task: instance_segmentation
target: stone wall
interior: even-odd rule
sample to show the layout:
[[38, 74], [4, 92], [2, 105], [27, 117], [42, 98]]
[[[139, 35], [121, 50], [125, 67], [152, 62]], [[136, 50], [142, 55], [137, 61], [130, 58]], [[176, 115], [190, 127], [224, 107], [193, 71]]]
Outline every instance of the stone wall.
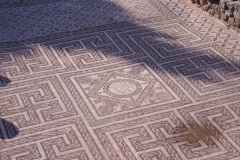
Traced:
[[205, 11], [209, 13], [210, 15], [215, 17], [216, 18], [220, 19], [223, 23], [236, 32], [240, 33], [240, 0], [236, 1], [237, 0], [220, 0], [219, 4], [216, 4], [212, 3], [212, 0], [191, 0], [191, 1], [200, 7]]

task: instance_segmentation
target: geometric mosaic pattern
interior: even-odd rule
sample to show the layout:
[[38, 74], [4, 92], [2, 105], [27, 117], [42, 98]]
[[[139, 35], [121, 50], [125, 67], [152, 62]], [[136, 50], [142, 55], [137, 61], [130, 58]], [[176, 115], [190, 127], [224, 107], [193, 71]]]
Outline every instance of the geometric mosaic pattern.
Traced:
[[[218, 38], [226, 34], [224, 30], [219, 30], [216, 36], [209, 37], [182, 16], [188, 8], [178, 10], [178, 5], [173, 1], [145, 0], [137, 1], [125, 0], [110, 2], [121, 8], [132, 6], [136, 9], [133, 13], [140, 10], [144, 11], [144, 5], [149, 5], [148, 12], [143, 12], [136, 17], [124, 19], [108, 22], [101, 25], [97, 24], [90, 26], [84, 22], [83, 27], [67, 28], [57, 33], [53, 30], [43, 35], [32, 35], [35, 37], [19, 37], [15, 39], [6, 36], [1, 39], [0, 50], [0, 160], [31, 160], [35, 159], [52, 160], [58, 159], [67, 160], [71, 159], [76, 160], [128, 160], [132, 159], [141, 160], [163, 160], [212, 159], [219, 160], [240, 159], [240, 63], [238, 59], [238, 40], [228, 35], [235, 47], [221, 45]], [[36, 9], [42, 5], [50, 5], [47, 0], [42, 3], [35, 1], [12, 1], [3, 5], [3, 10], [12, 9], [28, 10], [29, 6]], [[83, 1], [83, 3], [93, 3], [97, 6], [111, 1], [102, 1], [98, 4], [96, 0], [89, 2]], [[6, 33], [2, 30], [0, 35], [19, 32], [17, 30]], [[206, 20], [201, 22], [202, 26], [211, 23]], [[82, 16], [83, 21], [88, 21], [88, 17]], [[54, 0], [51, 5], [59, 5]], [[121, 11], [120, 15], [130, 14]], [[212, 30], [220, 26], [212, 26]], [[175, 9], [170, 8], [175, 4]], [[106, 10], [106, 13], [114, 12]], [[98, 15], [104, 19], [104, 15]], [[77, 0], [68, 3], [78, 2]]]
[[160, 15], [157, 9], [151, 5], [145, 0], [122, 0], [120, 1], [116, 0], [106, 1], [102, 0], [98, 1], [80, 0], [23, 0], [22, 2], [6, 0], [9, 2], [2, 2], [2, 7], [0, 6], [1, 23], [0, 28], [0, 42], [7, 41], [13, 41], [32, 38], [43, 36], [50, 34], [66, 32], [66, 31], [95, 26], [117, 22], [135, 19], [151, 17], [155, 16]]

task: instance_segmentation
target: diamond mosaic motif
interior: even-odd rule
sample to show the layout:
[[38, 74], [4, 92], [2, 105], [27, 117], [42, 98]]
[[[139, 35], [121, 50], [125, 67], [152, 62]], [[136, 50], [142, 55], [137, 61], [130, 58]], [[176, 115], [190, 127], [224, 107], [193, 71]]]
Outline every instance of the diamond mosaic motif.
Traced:
[[88, 75], [75, 78], [74, 79], [83, 90], [85, 94], [85, 97], [89, 97], [90, 103], [98, 110], [100, 114], [113, 113], [117, 111], [123, 111], [127, 109], [133, 108], [137, 108], [151, 104], [154, 105], [162, 103], [160, 102], [165, 102], [176, 99], [164, 86], [164, 85], [155, 78], [153, 76], [143, 65], [137, 65], [139, 66], [130, 67], [115, 71], [111, 72], [94, 75]]

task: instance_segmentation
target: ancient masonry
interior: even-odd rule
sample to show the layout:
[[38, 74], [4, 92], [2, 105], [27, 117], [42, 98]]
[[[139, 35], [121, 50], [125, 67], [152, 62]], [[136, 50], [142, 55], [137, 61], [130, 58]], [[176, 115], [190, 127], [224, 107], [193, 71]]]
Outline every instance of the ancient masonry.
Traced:
[[206, 11], [212, 16], [221, 20], [224, 24], [228, 26], [233, 30], [238, 33], [240, 33], [240, 0], [220, 0], [219, 5], [213, 3], [213, 0], [192, 0], [192, 3], [196, 4], [200, 7], [205, 11]]

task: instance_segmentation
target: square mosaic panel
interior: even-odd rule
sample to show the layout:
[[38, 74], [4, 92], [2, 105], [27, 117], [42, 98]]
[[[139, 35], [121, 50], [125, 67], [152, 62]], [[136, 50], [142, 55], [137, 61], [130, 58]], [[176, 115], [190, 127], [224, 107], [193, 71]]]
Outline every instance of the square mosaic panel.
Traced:
[[75, 77], [72, 79], [73, 83], [78, 84], [77, 88], [81, 88], [83, 91], [84, 97], [86, 97], [85, 101], [89, 103], [89, 105], [95, 108], [100, 115], [108, 114], [133, 108], [139, 108], [143, 106], [160, 104], [166, 102], [170, 102], [179, 99], [173, 92], [169, 91], [165, 87], [162, 83], [160, 78], [155, 78], [150, 71], [146, 69], [145, 65], [135, 65], [137, 66], [121, 68], [117, 70], [110, 72], [93, 75], [88, 75], [79, 77]]

